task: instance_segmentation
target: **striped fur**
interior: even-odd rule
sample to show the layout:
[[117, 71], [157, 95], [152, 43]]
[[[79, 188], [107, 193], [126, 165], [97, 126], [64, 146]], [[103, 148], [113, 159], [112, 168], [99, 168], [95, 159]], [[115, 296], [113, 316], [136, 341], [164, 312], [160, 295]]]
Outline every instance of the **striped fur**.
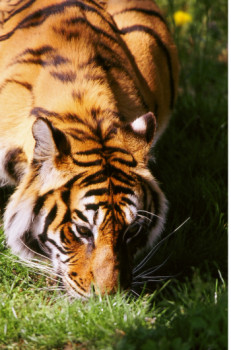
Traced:
[[148, 153], [151, 146], [159, 137], [167, 125], [176, 96], [178, 73], [177, 53], [165, 21], [153, 0], [111, 0], [107, 1], [87, 0], [6, 0], [0, 2], [0, 185], [15, 185], [16, 189], [7, 206], [4, 217], [4, 226], [8, 244], [16, 254], [31, 258], [37, 253], [51, 258], [55, 271], [61, 275], [67, 290], [74, 296], [85, 297], [90, 294], [91, 285], [102, 293], [115, 291], [119, 284], [126, 289], [130, 285], [133, 258], [137, 252], [151, 246], [162, 230], [165, 220], [166, 200], [155, 179], [147, 168]]

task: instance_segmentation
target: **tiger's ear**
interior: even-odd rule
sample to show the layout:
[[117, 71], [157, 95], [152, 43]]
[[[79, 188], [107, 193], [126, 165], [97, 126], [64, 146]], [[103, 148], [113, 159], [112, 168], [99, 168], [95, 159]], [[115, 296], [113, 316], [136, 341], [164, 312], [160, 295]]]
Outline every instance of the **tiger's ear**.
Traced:
[[139, 142], [138, 143], [142, 144], [142, 148], [144, 146], [149, 146], [151, 145], [154, 138], [154, 136], [156, 128], [156, 119], [153, 113], [149, 112], [139, 117], [132, 122], [128, 124], [125, 125], [124, 130], [126, 136], [131, 143], [134, 139]]
[[51, 122], [44, 118], [39, 117], [34, 123], [32, 127], [32, 131], [35, 142], [34, 155], [34, 159], [40, 161], [48, 159], [52, 157], [66, 155], [70, 154], [70, 145], [64, 133], [60, 130], [54, 127]]

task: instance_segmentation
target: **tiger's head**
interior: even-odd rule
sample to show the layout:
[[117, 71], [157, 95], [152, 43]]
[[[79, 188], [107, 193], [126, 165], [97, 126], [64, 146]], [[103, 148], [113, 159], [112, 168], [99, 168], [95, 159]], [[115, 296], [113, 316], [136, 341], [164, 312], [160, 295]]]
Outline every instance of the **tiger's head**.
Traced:
[[152, 245], [162, 229], [165, 220], [166, 200], [157, 183], [147, 168], [148, 153], [154, 137], [155, 127], [155, 116], [150, 112], [125, 125], [112, 121], [95, 120], [93, 124], [87, 125], [73, 117], [79, 127], [75, 128], [60, 122], [52, 122], [45, 118], [37, 118], [33, 125], [34, 150], [29, 169], [11, 198], [6, 210], [4, 221], [8, 244], [16, 254], [30, 259], [38, 253], [50, 258], [55, 272], [62, 276], [63, 283], [70, 294], [77, 297], [88, 297], [92, 289], [103, 294], [116, 291], [119, 286], [126, 289], [130, 286], [132, 278], [133, 259], [138, 252]]

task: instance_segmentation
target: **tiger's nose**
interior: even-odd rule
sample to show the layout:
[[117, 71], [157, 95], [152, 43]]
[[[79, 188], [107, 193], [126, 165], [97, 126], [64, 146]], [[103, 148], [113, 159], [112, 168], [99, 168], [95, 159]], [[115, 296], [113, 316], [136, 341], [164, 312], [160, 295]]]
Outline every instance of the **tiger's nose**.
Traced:
[[104, 267], [99, 268], [93, 273], [94, 277], [93, 283], [95, 292], [96, 294], [100, 294], [104, 295], [105, 293], [110, 294], [114, 293], [118, 290], [119, 282], [119, 274], [116, 270], [109, 266], [109, 267], [104, 266]]
[[113, 253], [112, 249], [109, 247], [103, 247], [105, 248], [98, 249], [94, 259], [92, 268], [93, 278], [93, 284], [96, 294], [102, 294], [109, 293], [107, 294], [113, 293], [117, 291], [119, 286], [119, 270], [118, 265]]

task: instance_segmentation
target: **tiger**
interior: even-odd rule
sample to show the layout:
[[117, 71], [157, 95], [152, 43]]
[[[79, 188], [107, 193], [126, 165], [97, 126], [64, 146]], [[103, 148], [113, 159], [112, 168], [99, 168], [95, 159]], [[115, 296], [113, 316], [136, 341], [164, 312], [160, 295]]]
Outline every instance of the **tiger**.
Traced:
[[4, 231], [7, 244], [15, 255], [30, 261], [36, 257], [50, 259], [53, 271], [59, 276], [67, 293], [75, 298], [87, 298], [93, 294], [115, 293], [120, 289], [127, 291], [131, 287], [134, 262], [137, 255], [150, 249], [163, 231], [166, 220], [167, 200], [158, 183], [148, 166], [150, 150], [166, 128], [176, 100], [179, 70], [177, 50], [168, 26], [159, 8], [153, 0], [0, 0], [0, 186], [13, 186], [14, 192], [10, 197], [3, 216]]

